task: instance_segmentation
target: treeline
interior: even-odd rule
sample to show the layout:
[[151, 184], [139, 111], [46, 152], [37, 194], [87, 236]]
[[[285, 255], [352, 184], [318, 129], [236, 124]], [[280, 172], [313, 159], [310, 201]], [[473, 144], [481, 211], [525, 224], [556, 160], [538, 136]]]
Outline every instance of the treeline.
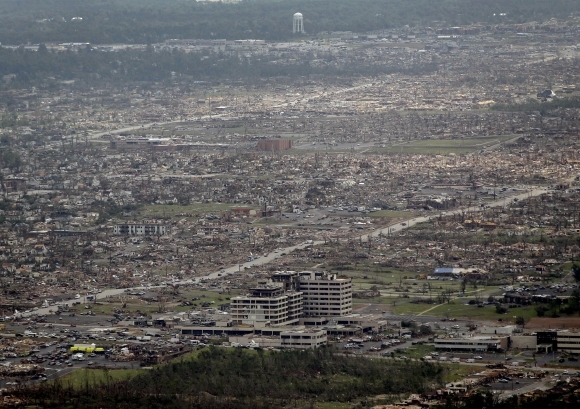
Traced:
[[[19, 116], [14, 113], [10, 113], [8, 114], [4, 114], [0, 116], [0, 129], [5, 128], [9, 128], [19, 126], [26, 126], [30, 123], [26, 117]], [[4, 145], [8, 144], [9, 138], [4, 134], [0, 139], [0, 145]], [[11, 101], [4, 102], [9, 109], [13, 106], [12, 101]]]
[[496, 104], [490, 109], [499, 111], [522, 112], [538, 111], [543, 115], [544, 115], [553, 110], [565, 108], [580, 108], [580, 97], [571, 97], [569, 98], [556, 98], [546, 102], [542, 102], [534, 99], [530, 99], [524, 103], [502, 104]]
[[17, 173], [19, 172], [22, 165], [22, 161], [19, 155], [10, 148], [0, 147], [0, 169], [8, 168]]
[[575, 315], [580, 313], [580, 291], [576, 289], [572, 293], [570, 297], [568, 298], [566, 303], [563, 303], [561, 299], [557, 298], [550, 300], [550, 302], [536, 306], [535, 309], [538, 317], [545, 317], [557, 318], [563, 315]]
[[[576, 0], [450, 0], [272, 0], [244, 1], [240, 4], [200, 3], [190, 0], [59, 0], [3, 0], [0, 4], [0, 43], [15, 44], [54, 42], [89, 42], [95, 44], [122, 43], [154, 43], [173, 38], [219, 38], [236, 39], [253, 38], [271, 40], [286, 40], [292, 37], [291, 27], [292, 15], [298, 11], [303, 12], [305, 29], [310, 34], [332, 31], [349, 31], [360, 32], [406, 26], [439, 25], [453, 26], [478, 22], [489, 23], [539, 21], [553, 17], [566, 17], [571, 13], [580, 11], [580, 3]], [[72, 22], [72, 17], [83, 17]]]
[[127, 50], [112, 53], [95, 51], [89, 47], [78, 52], [51, 52], [42, 44], [37, 52], [30, 52], [20, 48], [15, 50], [0, 48], [0, 75], [15, 74], [9, 83], [0, 86], [17, 88], [34, 85], [53, 84], [66, 80], [83, 80], [87, 85], [98, 84], [102, 85], [105, 81], [121, 83], [133, 81], [162, 81], [168, 79], [185, 79], [211, 81], [277, 77], [303, 77], [312, 75], [331, 76], [370, 76], [404, 71], [413, 74], [431, 73], [437, 69], [437, 65], [433, 63], [420, 64], [408, 66], [397, 61], [380, 64], [363, 64], [355, 60], [335, 65], [314, 66], [309, 63], [315, 57], [307, 55], [301, 60], [289, 62], [284, 59], [277, 60], [278, 57], [261, 55], [248, 57], [243, 54], [229, 54], [202, 52], [187, 53], [179, 50], [155, 52], [150, 46], [147, 51]]
[[425, 362], [397, 361], [346, 356], [328, 348], [301, 351], [297, 350], [274, 352], [216, 348], [212, 347], [201, 351], [191, 360], [159, 366], [133, 379], [119, 382], [105, 382], [100, 385], [92, 386], [88, 383], [79, 390], [59, 383], [43, 385], [36, 389], [22, 390], [18, 393], [29, 403], [44, 408], [94, 408], [265, 408], [284, 407], [298, 402], [302, 407], [311, 402], [351, 402], [380, 394], [395, 395], [415, 392], [420, 393], [443, 383], [443, 370], [441, 366]]

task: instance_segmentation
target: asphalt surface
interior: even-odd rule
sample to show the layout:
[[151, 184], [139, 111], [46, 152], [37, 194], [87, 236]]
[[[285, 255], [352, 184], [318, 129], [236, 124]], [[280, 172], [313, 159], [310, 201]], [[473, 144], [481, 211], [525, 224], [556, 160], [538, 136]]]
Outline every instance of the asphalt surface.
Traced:
[[[297, 249], [302, 249], [308, 246], [317, 246], [325, 243], [321, 240], [308, 241], [295, 245], [281, 248], [257, 259], [240, 263], [209, 274], [203, 277], [199, 277], [172, 282], [171, 284], [188, 284], [197, 283], [201, 280], [212, 280], [222, 276], [233, 275], [243, 271], [247, 268], [263, 266], [272, 262]], [[370, 237], [378, 237], [381, 235], [389, 235], [400, 232], [408, 228], [428, 221], [432, 218], [438, 217], [443, 214], [447, 215], [460, 214], [464, 212], [481, 210], [480, 206], [473, 206], [471, 207], [461, 208], [429, 216], [420, 216], [382, 228], [377, 229], [360, 237], [362, 241], [368, 241]], [[487, 204], [489, 207], [498, 207], [507, 205], [515, 199], [521, 200], [533, 196], [537, 196], [547, 192], [547, 188], [535, 188], [528, 191], [500, 199]], [[95, 299], [101, 299], [121, 294], [126, 290], [123, 287], [116, 289], [107, 289], [95, 295]], [[52, 305], [52, 307], [40, 308], [35, 312], [27, 314], [23, 314], [23, 317], [29, 316], [33, 314], [44, 315], [48, 315], [56, 311], [57, 307]], [[157, 288], [166, 286], [167, 284], [156, 286], [138, 286], [130, 288], [129, 290], [144, 290], [150, 288]], [[73, 302], [87, 303], [86, 299], [79, 300], [73, 300], [65, 301], [62, 303], [71, 306]]]
[[[107, 359], [101, 354], [95, 354], [85, 356], [83, 360], [76, 360], [61, 358], [57, 358], [55, 354], [59, 351], [64, 351], [68, 352], [68, 348], [59, 348], [63, 345], [74, 342], [69, 339], [65, 339], [61, 337], [63, 334], [57, 331], [59, 339], [50, 339], [54, 344], [48, 347], [42, 348], [38, 351], [27, 357], [8, 357], [0, 363], [7, 365], [18, 365], [22, 363], [22, 360], [31, 359], [35, 361], [39, 358], [43, 362], [32, 362], [43, 368], [47, 380], [52, 380], [63, 376], [77, 369], [93, 367], [124, 368], [131, 368], [140, 366], [138, 362], [114, 362]], [[19, 376], [0, 379], [0, 388], [15, 386], [14, 381], [21, 385], [28, 385], [44, 381], [40, 378], [35, 380], [33, 376]], [[95, 342], [90, 340], [80, 340], [74, 343], [90, 343]]]
[[[437, 218], [440, 215], [450, 216], [448, 215], [459, 215], [463, 213], [480, 211], [483, 209], [479, 206], [471, 206], [439, 213], [434, 215], [417, 217], [376, 230], [368, 234], [362, 235], [361, 238], [362, 242], [368, 241], [369, 237], [378, 237], [382, 235], [391, 235], [404, 230], [417, 224], [426, 222], [433, 218]], [[510, 196], [508, 196], [486, 204], [486, 206], [493, 207], [503, 207], [513, 202], [514, 199], [521, 200], [530, 197], [537, 196], [548, 192], [547, 188], [535, 188], [525, 192]]]

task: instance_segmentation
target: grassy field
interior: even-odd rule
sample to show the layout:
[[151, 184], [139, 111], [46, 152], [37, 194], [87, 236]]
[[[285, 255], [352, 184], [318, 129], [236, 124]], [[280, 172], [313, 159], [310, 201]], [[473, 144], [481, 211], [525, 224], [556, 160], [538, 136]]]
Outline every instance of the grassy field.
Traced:
[[413, 359], [419, 359], [430, 354], [435, 351], [434, 346], [428, 345], [414, 345], [406, 348], [404, 352], [398, 353], [395, 355], [403, 355]]
[[447, 372], [444, 378], [445, 382], [456, 382], [461, 380], [471, 375], [476, 373], [481, 372], [482, 368], [477, 366], [462, 365], [454, 364], [445, 364]]
[[[96, 314], [112, 315], [114, 309], [122, 309], [126, 311], [136, 312], [139, 311], [144, 314], [157, 312], [158, 307], [157, 304], [148, 304], [145, 302], [138, 302], [135, 300], [127, 300], [127, 305], [124, 309], [121, 301], [116, 302], [105, 302], [99, 301], [99, 303], [91, 305], [91, 310]], [[89, 309], [84, 310], [78, 310], [81, 312], [85, 311], [89, 311]]]
[[479, 308], [474, 305], [466, 305], [464, 300], [456, 300], [449, 304], [434, 305], [405, 303], [397, 304], [393, 309], [393, 313], [404, 315], [416, 315], [428, 309], [433, 308], [425, 315], [430, 315], [449, 318], [462, 318], [488, 320], [501, 320], [504, 322], [514, 323], [516, 317], [520, 316], [527, 320], [537, 315], [533, 306], [512, 308], [505, 314], [498, 314], [494, 306], [490, 306]]
[[[179, 295], [173, 299], [169, 298], [166, 305], [166, 309], [179, 312], [184, 311], [188, 311], [193, 307], [189, 306], [180, 306], [180, 300], [189, 301], [198, 305], [205, 303], [211, 304], [211, 306], [216, 307], [230, 302], [229, 298], [236, 296], [242, 290], [235, 290], [228, 294], [221, 294], [215, 291], [203, 290], [180, 290]], [[159, 304], [155, 302], [149, 303], [135, 298], [129, 297], [123, 298], [123, 302], [119, 297], [114, 297], [109, 299], [100, 301], [96, 304], [91, 304], [91, 310], [96, 314], [112, 315], [114, 309], [122, 309], [126, 311], [146, 313], [153, 313], [158, 312]], [[78, 312], [89, 311], [84, 309], [79, 309]], [[124, 309], [122, 303], [127, 303]]]
[[379, 218], [377, 217], [396, 218], [407, 219], [415, 217], [418, 213], [411, 212], [405, 211], [383, 210], [378, 211], [372, 212], [368, 214], [368, 217], [372, 217]]
[[513, 138], [515, 135], [502, 135], [494, 137], [480, 138], [458, 139], [448, 139], [418, 140], [407, 143], [400, 143], [382, 148], [375, 148], [368, 151], [368, 153], [393, 154], [397, 153], [412, 154], [450, 154], [448, 153], [463, 154], [470, 153]]
[[173, 359], [170, 361], [171, 363], [184, 362], [188, 362], [192, 361], [198, 357], [199, 353], [204, 349], [196, 349], [186, 354], [185, 354]]
[[[457, 280], [431, 280], [417, 279], [419, 273], [415, 271], [401, 270], [384, 267], [374, 264], [363, 263], [354, 265], [345, 266], [340, 273], [352, 278], [353, 282], [353, 291], [368, 289], [376, 285], [377, 289], [383, 293], [395, 294], [399, 295], [408, 294], [410, 297], [418, 295], [429, 296], [429, 291], [434, 298], [439, 293], [446, 290], [453, 290], [455, 295], [460, 289], [461, 283]], [[472, 285], [468, 285], [465, 290], [465, 297], [473, 296], [477, 293], [499, 291], [497, 286], [487, 286], [479, 285], [474, 289]], [[406, 254], [401, 252], [401, 256], [405, 255], [414, 256], [413, 251]]]
[[234, 290], [230, 291], [230, 294], [222, 294], [215, 291], [191, 290], [184, 291], [180, 293], [180, 298], [186, 299], [191, 301], [194, 297], [198, 300], [192, 301], [198, 304], [205, 303], [209, 303], [216, 307], [223, 304], [229, 303], [231, 301], [227, 299], [233, 297], [239, 294], [242, 290]]
[[139, 369], [115, 369], [111, 370], [99, 369], [78, 369], [58, 379], [63, 385], [71, 385], [75, 388], [80, 388], [84, 386], [88, 383], [90, 385], [97, 385], [111, 381], [126, 380], [136, 376], [143, 371]]
[[190, 214], [194, 215], [198, 214], [215, 212], [216, 213], [239, 207], [250, 207], [248, 206], [243, 206], [239, 204], [225, 203], [195, 203], [193, 204], [184, 206], [178, 205], [146, 205], [141, 208], [140, 215], [146, 217], [166, 217], [171, 218], [176, 217], [180, 217], [179, 214]]

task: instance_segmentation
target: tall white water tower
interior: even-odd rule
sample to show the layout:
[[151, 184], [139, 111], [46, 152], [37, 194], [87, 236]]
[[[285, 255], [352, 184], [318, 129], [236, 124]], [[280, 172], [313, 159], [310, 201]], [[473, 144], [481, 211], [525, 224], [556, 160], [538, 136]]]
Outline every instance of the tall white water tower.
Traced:
[[301, 13], [298, 12], [294, 14], [293, 19], [293, 32], [294, 34], [299, 33], [304, 33], [303, 16]]

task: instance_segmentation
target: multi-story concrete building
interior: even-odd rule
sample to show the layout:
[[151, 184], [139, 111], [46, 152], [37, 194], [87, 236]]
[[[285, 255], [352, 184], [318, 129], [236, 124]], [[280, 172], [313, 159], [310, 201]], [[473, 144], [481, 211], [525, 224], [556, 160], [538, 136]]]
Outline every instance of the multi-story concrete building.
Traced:
[[284, 325], [292, 325], [297, 323], [302, 313], [302, 293], [295, 291], [286, 291], [283, 286], [277, 283], [270, 283], [266, 284], [262, 284], [250, 290], [250, 294], [234, 297], [231, 300], [230, 308], [232, 320], [234, 324], [267, 325], [275, 326]]
[[300, 291], [303, 295], [302, 317], [323, 316], [345, 316], [352, 312], [352, 279], [340, 279], [334, 274], [323, 272], [317, 272], [305, 271], [301, 272], [289, 271], [277, 272], [272, 276], [272, 280], [282, 284], [286, 290], [293, 290]]
[[[178, 327], [183, 335], [218, 334], [229, 334], [232, 344], [259, 346], [264, 347], [307, 348], [317, 347], [327, 343], [328, 332], [352, 335], [357, 334], [367, 327], [365, 317], [352, 315], [352, 283], [350, 279], [338, 279], [336, 275], [322, 272], [301, 272], [287, 271], [275, 273], [270, 280], [260, 282], [246, 294], [231, 298], [229, 321], [220, 325], [216, 321], [215, 326], [192, 326]], [[300, 317], [306, 317], [307, 323], [300, 324]], [[337, 319], [344, 320], [344, 325], [337, 325]], [[334, 317], [330, 325], [328, 317]], [[379, 329], [371, 324], [370, 329]], [[311, 325], [318, 328], [306, 328]]]
[[303, 316], [343, 316], [352, 313], [352, 279], [340, 279], [334, 274], [323, 272], [313, 272], [305, 271], [299, 273], [298, 289], [303, 293]]
[[281, 346], [288, 348], [310, 348], [322, 346], [327, 344], [327, 334], [325, 330], [309, 329], [303, 330], [293, 330], [285, 331], [280, 334]]
[[129, 138], [125, 139], [112, 139], [110, 142], [110, 149], [127, 150], [140, 150], [149, 149], [156, 146], [162, 146], [166, 145], [172, 141], [168, 138]]
[[276, 140], [263, 140], [258, 142], [257, 149], [260, 151], [282, 151], [286, 150], [291, 149], [293, 145], [293, 141], [288, 139], [278, 139]]
[[329, 317], [335, 317], [347, 315], [352, 312], [352, 283], [350, 279], [338, 279], [336, 275], [323, 272], [292, 272], [277, 272], [271, 277], [273, 282], [264, 282], [251, 289], [249, 294], [232, 297], [230, 306], [232, 321], [234, 325], [242, 324], [279, 326], [297, 324], [300, 317], [310, 317], [314, 316]]
[[256, 345], [263, 348], [273, 347], [274, 348], [297, 348], [301, 349], [319, 347], [327, 344], [327, 332], [321, 329], [293, 328], [289, 329], [274, 330], [271, 335], [258, 334], [238, 335], [233, 335], [229, 337], [229, 341], [232, 345], [249, 346]]
[[117, 235], [134, 235], [141, 236], [160, 235], [164, 235], [170, 233], [171, 229], [169, 226], [158, 224], [120, 224], [114, 226], [113, 232]]
[[452, 350], [473, 351], [477, 352], [494, 351], [502, 349], [507, 349], [508, 337], [467, 337], [465, 338], [435, 338], [434, 342], [436, 350]]
[[572, 354], [580, 354], [580, 332], [558, 331], [557, 336], [557, 347], [558, 351], [571, 353]]

